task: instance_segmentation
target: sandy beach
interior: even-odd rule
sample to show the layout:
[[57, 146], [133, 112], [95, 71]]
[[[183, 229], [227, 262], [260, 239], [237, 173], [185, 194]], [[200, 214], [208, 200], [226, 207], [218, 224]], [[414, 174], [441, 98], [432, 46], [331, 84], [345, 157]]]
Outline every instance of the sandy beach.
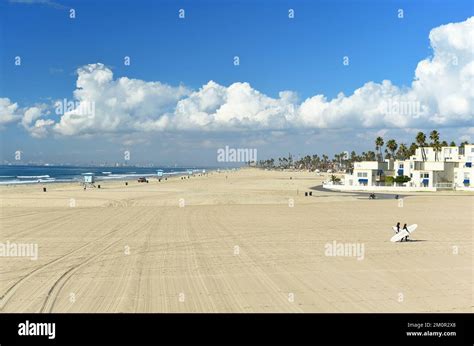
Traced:
[[[44, 193], [41, 184], [0, 187], [1, 242], [38, 244], [37, 261], [26, 257], [1, 257], [0, 312], [471, 312], [473, 308], [473, 220], [474, 194], [458, 192], [414, 193], [404, 198], [402, 208], [395, 199], [372, 200], [356, 194], [312, 190], [325, 179], [308, 172], [277, 172], [249, 169], [217, 173], [182, 180], [178, 176], [161, 182], [153, 179], [148, 183], [113, 181], [101, 182], [101, 189], [84, 189], [78, 184], [48, 184]], [[418, 228], [407, 243], [391, 243], [392, 227], [397, 221], [418, 224]], [[365, 251], [359, 256], [327, 256], [327, 244], [359, 244]], [[313, 196], [303, 195], [310, 190]]]

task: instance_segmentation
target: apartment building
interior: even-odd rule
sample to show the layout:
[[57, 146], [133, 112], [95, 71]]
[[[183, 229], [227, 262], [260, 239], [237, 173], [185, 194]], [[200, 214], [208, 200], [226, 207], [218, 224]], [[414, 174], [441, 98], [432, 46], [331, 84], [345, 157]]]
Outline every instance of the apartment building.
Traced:
[[474, 169], [473, 165], [474, 153], [474, 145], [470, 144], [461, 148], [454, 146], [441, 147], [438, 151], [431, 147], [418, 148], [413, 156], [406, 160], [386, 160], [382, 162], [371, 161], [355, 162], [352, 174], [346, 174], [344, 180], [344, 185], [349, 186], [365, 186], [368, 188], [376, 186], [386, 186], [385, 177], [390, 176], [394, 177], [401, 176], [405, 176], [410, 177], [410, 182], [404, 183], [402, 187], [421, 189], [425, 188], [434, 189], [448, 189], [469, 190], [474, 189]]

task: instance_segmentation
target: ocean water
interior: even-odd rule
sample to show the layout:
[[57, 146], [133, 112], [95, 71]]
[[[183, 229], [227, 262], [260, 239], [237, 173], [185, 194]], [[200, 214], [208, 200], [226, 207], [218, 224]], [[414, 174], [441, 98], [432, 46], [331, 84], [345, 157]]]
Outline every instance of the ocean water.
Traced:
[[83, 173], [94, 173], [96, 181], [116, 179], [120, 180], [131, 179], [138, 179], [138, 177], [150, 177], [157, 176], [157, 170], [162, 169], [164, 177], [172, 175], [180, 175], [187, 174], [191, 170], [195, 173], [201, 172], [205, 169], [207, 172], [209, 168], [160, 168], [124, 167], [89, 167], [67, 166], [31, 166], [9, 165], [0, 165], [0, 185], [13, 184], [27, 184], [42, 183], [83, 181]]

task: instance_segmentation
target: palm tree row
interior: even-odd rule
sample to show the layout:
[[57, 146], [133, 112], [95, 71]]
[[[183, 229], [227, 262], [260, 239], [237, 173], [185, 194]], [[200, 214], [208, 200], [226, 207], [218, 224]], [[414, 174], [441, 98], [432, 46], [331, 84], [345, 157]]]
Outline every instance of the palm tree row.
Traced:
[[[327, 154], [320, 155], [316, 154], [312, 155], [307, 155], [296, 160], [295, 161], [290, 153], [287, 157], [281, 157], [276, 160], [272, 158], [258, 161], [257, 166], [271, 169], [276, 168], [285, 169], [289, 168], [311, 170], [326, 170], [330, 169], [337, 170], [352, 169], [354, 162], [367, 161], [383, 161], [383, 159], [390, 159], [405, 160], [414, 155], [417, 148], [421, 148], [422, 159], [426, 161], [426, 156], [425, 147], [432, 147], [435, 152], [435, 160], [438, 160], [438, 154], [443, 146], [456, 146], [455, 142], [440, 141], [440, 135], [438, 131], [434, 130], [429, 133], [430, 143], [427, 142], [427, 136], [422, 132], [418, 132], [413, 143], [409, 146], [404, 143], [398, 144], [395, 139], [389, 139], [386, 143], [382, 137], [378, 136], [375, 141], [375, 151], [362, 152], [359, 156], [354, 150], [349, 154], [346, 152], [337, 153], [331, 160]], [[465, 141], [460, 144], [461, 149], [469, 142]]]
[[[442, 147], [449, 146], [457, 146], [453, 140], [448, 144], [447, 140], [440, 141], [440, 133], [436, 130], [434, 130], [429, 133], [430, 142], [427, 142], [427, 138], [426, 134], [422, 132], [418, 132], [415, 138], [415, 142], [412, 142], [408, 148], [406, 144], [402, 143], [399, 146], [393, 138], [387, 141], [385, 152], [385, 159], [389, 159], [391, 158], [401, 160], [405, 160], [414, 155], [417, 148], [421, 148], [421, 152], [423, 161], [427, 159], [425, 148], [428, 147], [432, 147], [435, 153], [435, 160], [437, 161], [439, 157], [438, 154], [441, 150]], [[376, 148], [381, 150], [383, 143], [382, 137], [378, 137], [375, 142]], [[469, 142], [465, 141], [460, 144], [461, 149]], [[382, 156], [380, 156], [381, 160]]]

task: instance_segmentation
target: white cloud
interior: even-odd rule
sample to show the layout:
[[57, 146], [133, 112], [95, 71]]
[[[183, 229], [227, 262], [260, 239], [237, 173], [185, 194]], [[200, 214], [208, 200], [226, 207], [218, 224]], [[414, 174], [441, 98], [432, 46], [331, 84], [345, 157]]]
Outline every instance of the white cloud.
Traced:
[[0, 127], [7, 124], [19, 121], [22, 126], [34, 137], [40, 138], [47, 135], [49, 127], [54, 124], [54, 121], [49, 119], [38, 119], [45, 114], [47, 114], [46, 110], [46, 105], [40, 105], [23, 109], [20, 109], [16, 103], [12, 103], [8, 98], [0, 98]]
[[54, 121], [50, 119], [39, 119], [46, 114], [45, 113], [46, 106], [45, 104], [37, 106], [31, 107], [26, 109], [22, 118], [21, 121], [22, 126], [30, 133], [30, 135], [36, 138], [41, 138], [46, 136], [50, 128], [54, 123]]
[[267, 128], [282, 128], [291, 126], [288, 122], [294, 115], [294, 101], [297, 97], [290, 91], [281, 92], [278, 99], [271, 98], [254, 89], [247, 83], [235, 83], [226, 88], [214, 82], [210, 81], [198, 91], [193, 93], [188, 97], [180, 101], [177, 106], [171, 124], [178, 129], [229, 130], [244, 128], [258, 129]]
[[33, 5], [37, 4], [50, 6], [55, 8], [58, 9], [66, 9], [67, 7], [59, 3], [49, 0], [9, 0], [10, 3], [25, 4], [29, 5]]
[[32, 122], [40, 117], [41, 117], [41, 109], [38, 107], [30, 107], [32, 108], [28, 108], [25, 112], [21, 122], [24, 127], [27, 128], [31, 125]]
[[[158, 82], [151, 82], [123, 77], [114, 80], [112, 71], [101, 63], [84, 66], [78, 70], [77, 88], [73, 96], [80, 106], [94, 104], [94, 112], [83, 112], [86, 106], [65, 112], [52, 128], [57, 133], [66, 136], [130, 132], [191, 130], [214, 131], [270, 130], [279, 131], [288, 129], [317, 128], [435, 128], [442, 126], [468, 127], [473, 125], [474, 109], [474, 61], [473, 56], [474, 16], [463, 22], [448, 24], [432, 29], [429, 36], [434, 55], [418, 63], [411, 86], [400, 87], [387, 80], [377, 83], [369, 81], [349, 95], [340, 94], [332, 100], [323, 95], [315, 95], [300, 103], [295, 93], [290, 91], [281, 91], [278, 98], [272, 98], [251, 87], [248, 83], [236, 82], [227, 87], [211, 81], [194, 91], [182, 86], [172, 86]], [[29, 125], [35, 119], [36, 136], [41, 135], [52, 125], [51, 121], [37, 122], [38, 114], [31, 112], [22, 119]], [[8, 105], [13, 107], [5, 118], [11, 120], [16, 106]]]
[[15, 122], [19, 120], [21, 118], [21, 114], [19, 112], [17, 103], [12, 103], [9, 98], [0, 98], [0, 127], [9, 123]]
[[429, 110], [427, 116], [431, 116], [434, 123], [442, 125], [472, 122], [474, 109], [474, 16], [464, 22], [447, 24], [431, 30], [429, 37], [434, 53], [433, 59], [425, 59], [418, 64], [415, 73], [416, 78], [412, 86], [412, 91]]
[[32, 136], [37, 138], [41, 138], [46, 136], [49, 130], [49, 127], [53, 125], [54, 121], [50, 119], [37, 119], [33, 126], [28, 129], [28, 130]]
[[[56, 132], [63, 135], [78, 135], [92, 133], [102, 133], [127, 131], [162, 130], [168, 126], [168, 113], [172, 112], [180, 99], [189, 94], [188, 89], [183, 86], [174, 87], [158, 82], [148, 82], [124, 77], [114, 80], [112, 71], [103, 64], [91, 64], [78, 69], [77, 88], [74, 92], [74, 96], [78, 103], [78, 107], [63, 114], [59, 122], [53, 127]], [[83, 111], [93, 109], [93, 112]]]

